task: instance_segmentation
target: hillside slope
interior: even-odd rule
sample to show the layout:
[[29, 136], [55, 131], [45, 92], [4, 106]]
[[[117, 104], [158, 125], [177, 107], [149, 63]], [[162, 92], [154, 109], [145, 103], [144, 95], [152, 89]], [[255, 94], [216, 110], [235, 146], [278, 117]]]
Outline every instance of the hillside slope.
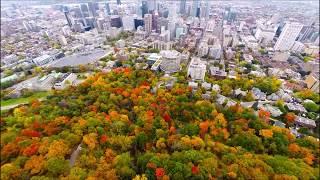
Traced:
[[[151, 89], [160, 82], [167, 80], [158, 77], [150, 71], [140, 71], [124, 68], [118, 68], [107, 74], [99, 73], [91, 77], [77, 87], [72, 87], [63, 91], [57, 91], [42, 102], [34, 101], [29, 105], [20, 107], [1, 116], [1, 179], [104, 179], [162, 179], [297, 179], [319, 179], [319, 143], [312, 137], [297, 139], [286, 129], [270, 126], [261, 119], [250, 109], [245, 109], [237, 105], [226, 109], [215, 105], [214, 98], [205, 101], [197, 93], [193, 93], [184, 80], [179, 80], [171, 90], [160, 88], [155, 92]], [[69, 161], [71, 154], [76, 150], [77, 156], [71, 167]]]

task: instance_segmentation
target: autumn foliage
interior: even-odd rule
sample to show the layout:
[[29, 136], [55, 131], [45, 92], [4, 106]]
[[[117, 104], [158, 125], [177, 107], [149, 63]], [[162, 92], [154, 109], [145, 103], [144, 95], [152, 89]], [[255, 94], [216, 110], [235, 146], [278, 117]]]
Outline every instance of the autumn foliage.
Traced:
[[[31, 104], [22, 106], [3, 114], [1, 118], [1, 179], [71, 179], [87, 180], [106, 179], [115, 180], [119, 179], [152, 180], [188, 179], [319, 179], [319, 142], [311, 136], [296, 138], [289, 129], [272, 126], [268, 122], [271, 116], [270, 112], [260, 109], [257, 114], [254, 109], [242, 107], [239, 103], [234, 106], [221, 107], [214, 98], [205, 101], [201, 96], [202, 89], [196, 92], [189, 88], [185, 80], [185, 76], [181, 71], [171, 76], [178, 78], [171, 89], [164, 86], [154, 87], [159, 84], [164, 83], [167, 79], [158, 73], [147, 70], [137, 70], [122, 67], [115, 69], [108, 73], [98, 72], [89, 77], [83, 83], [65, 90], [57, 90], [46, 100], [39, 102], [34, 100]], [[235, 80], [226, 79], [214, 82], [224, 84], [221, 93], [226, 94], [236, 86], [242, 85], [249, 90], [255, 84], [249, 80]], [[295, 116], [292, 112], [288, 112], [280, 117], [290, 123], [294, 122]], [[308, 91], [302, 96], [311, 96]]]

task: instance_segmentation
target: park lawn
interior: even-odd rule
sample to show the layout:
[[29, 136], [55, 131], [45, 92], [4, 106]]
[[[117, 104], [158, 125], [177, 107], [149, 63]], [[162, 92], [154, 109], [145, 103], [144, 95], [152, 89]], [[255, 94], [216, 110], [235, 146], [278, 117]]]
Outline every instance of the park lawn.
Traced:
[[46, 92], [37, 92], [32, 95], [28, 97], [15, 98], [15, 99], [1, 100], [1, 106], [7, 106], [23, 103], [27, 103], [34, 99], [38, 99], [46, 97], [51, 94], [49, 93], [51, 92], [44, 91]]

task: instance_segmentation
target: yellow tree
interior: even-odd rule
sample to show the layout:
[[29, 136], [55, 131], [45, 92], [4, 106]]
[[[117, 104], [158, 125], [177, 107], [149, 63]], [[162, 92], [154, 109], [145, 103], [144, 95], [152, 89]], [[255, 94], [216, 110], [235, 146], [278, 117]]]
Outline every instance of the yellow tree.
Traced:
[[50, 145], [47, 156], [50, 158], [50, 157], [54, 157], [59, 156], [63, 157], [67, 154], [68, 154], [70, 150], [67, 144], [62, 140], [56, 140]]
[[24, 169], [30, 171], [31, 176], [32, 175], [40, 173], [43, 169], [45, 164], [44, 157], [40, 155], [41, 156], [33, 156], [28, 160], [26, 162], [24, 166]]
[[97, 134], [95, 133], [91, 133], [89, 134], [88, 134], [84, 136], [83, 137], [83, 141], [87, 146], [88, 144], [89, 149], [93, 149], [95, 148], [97, 143], [98, 143], [97, 138]]

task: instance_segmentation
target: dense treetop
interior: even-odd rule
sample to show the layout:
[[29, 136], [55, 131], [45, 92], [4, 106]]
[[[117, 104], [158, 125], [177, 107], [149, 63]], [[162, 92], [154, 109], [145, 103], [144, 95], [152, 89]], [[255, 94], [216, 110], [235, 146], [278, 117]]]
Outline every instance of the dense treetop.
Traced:
[[[153, 87], [157, 86], [159, 81], [167, 81], [148, 70], [135, 70], [127, 68], [118, 68], [108, 73], [97, 73], [78, 86], [62, 91], [57, 91], [45, 101], [34, 101], [26, 106], [22, 106], [2, 115], [1, 120], [1, 179], [89, 179], [178, 179], [301, 179], [319, 179], [319, 144], [313, 136], [296, 139], [287, 129], [271, 126], [265, 121], [266, 112], [255, 113], [252, 109], [246, 109], [238, 105], [227, 108], [216, 106], [214, 98], [205, 101], [196, 93], [191, 90], [178, 74], [177, 82], [171, 90], [161, 87], [154, 91]], [[267, 79], [257, 84], [262, 87], [268, 86]], [[241, 86], [252, 86], [253, 82], [245, 81], [249, 84], [241, 84]], [[292, 118], [289, 113], [286, 118], [289, 122]], [[74, 164], [68, 161], [75, 157]], [[76, 150], [80, 144], [81, 150]], [[270, 93], [275, 90], [273, 86]], [[78, 151], [78, 155], [73, 154]]]

